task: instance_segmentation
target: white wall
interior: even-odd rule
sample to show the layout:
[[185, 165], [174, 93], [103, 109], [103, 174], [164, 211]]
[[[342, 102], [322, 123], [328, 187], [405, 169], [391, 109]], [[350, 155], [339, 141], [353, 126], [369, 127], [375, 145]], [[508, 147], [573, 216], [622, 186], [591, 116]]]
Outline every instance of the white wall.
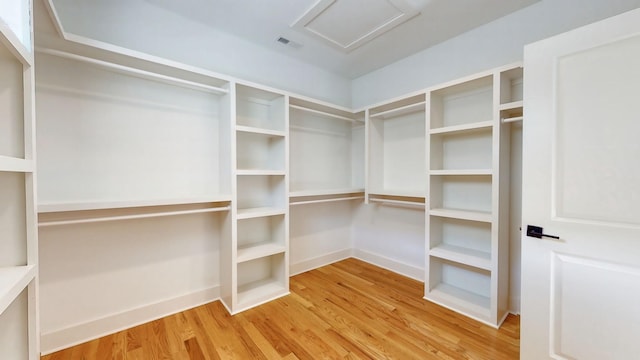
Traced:
[[353, 230], [354, 252], [355, 257], [419, 280], [424, 280], [425, 238], [425, 212], [420, 209], [371, 204], [367, 205], [362, 204], [359, 208], [353, 220]]
[[0, 23], [4, 23], [9, 26], [9, 27], [25, 46], [30, 49], [32, 41], [31, 41], [30, 6], [30, 0], [0, 0], [0, 9], [3, 9], [0, 13]]
[[75, 34], [203, 68], [242, 79], [278, 88], [344, 106], [350, 106], [351, 88], [350, 80], [314, 66], [289, 57], [284, 54], [257, 45], [240, 38], [214, 30], [209, 27], [143, 1], [120, 0], [84, 2], [80, 4], [73, 0], [56, 0], [57, 9], [66, 32]]
[[522, 60], [524, 45], [629, 10], [640, 7], [640, 0], [542, 0], [542, 1], [445, 42], [425, 50], [363, 76], [354, 80], [352, 86], [352, 107], [359, 108], [370, 105], [407, 93], [485, 70]]

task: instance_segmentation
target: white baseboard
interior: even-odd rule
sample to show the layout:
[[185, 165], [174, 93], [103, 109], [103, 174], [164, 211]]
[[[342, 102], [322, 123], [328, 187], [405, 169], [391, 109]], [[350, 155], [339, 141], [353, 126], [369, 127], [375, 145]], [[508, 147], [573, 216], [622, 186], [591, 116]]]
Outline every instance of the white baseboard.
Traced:
[[388, 270], [422, 282], [424, 282], [425, 270], [421, 268], [401, 262], [397, 260], [386, 257], [373, 253], [358, 249], [353, 249], [353, 257], [358, 259]]
[[220, 299], [220, 288], [216, 286], [186, 295], [166, 300], [108, 316], [62, 329], [41, 334], [41, 351], [44, 355], [110, 334], [189, 309]]
[[339, 261], [349, 258], [353, 256], [353, 249], [349, 248], [314, 258], [302, 261], [295, 264], [290, 264], [290, 276], [292, 276], [311, 270], [333, 263]]

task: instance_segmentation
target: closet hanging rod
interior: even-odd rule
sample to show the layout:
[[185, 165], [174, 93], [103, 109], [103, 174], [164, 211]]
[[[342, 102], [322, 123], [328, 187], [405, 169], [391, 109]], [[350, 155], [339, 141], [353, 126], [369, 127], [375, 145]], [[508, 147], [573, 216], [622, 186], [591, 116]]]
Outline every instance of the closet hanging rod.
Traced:
[[144, 79], [156, 81], [167, 84], [176, 85], [187, 88], [202, 91], [218, 94], [224, 94], [229, 93], [227, 89], [178, 78], [172, 76], [159, 74], [148, 71], [108, 62], [62, 51], [45, 48], [36, 47], [36, 52], [73, 60], [84, 62], [118, 72], [124, 73]]
[[351, 122], [364, 122], [361, 120], [353, 119], [348, 117], [330, 113], [318, 110], [308, 108], [296, 105], [290, 104], [290, 108], [296, 109], [312, 113], [326, 116], [330, 117]]
[[514, 122], [521, 121], [523, 120], [523, 116], [517, 116], [519, 117], [504, 118], [502, 119], [502, 123], [509, 123]]
[[160, 217], [183, 215], [191, 214], [206, 213], [228, 211], [232, 208], [229, 206], [222, 207], [210, 208], [202, 209], [184, 210], [164, 212], [149, 213], [145, 214], [130, 215], [112, 216], [91, 218], [64, 220], [39, 222], [37, 226], [41, 227], [56, 226], [89, 223], [127, 220]]
[[374, 198], [370, 198], [369, 201], [382, 203], [383, 204], [402, 206], [411, 207], [424, 208], [426, 204], [416, 202], [408, 201], [396, 200], [388, 199]]
[[297, 205], [321, 203], [351, 200], [364, 199], [364, 196], [356, 196], [352, 197], [335, 198], [327, 199], [312, 200], [304, 201], [292, 202], [288, 205], [292, 206]]

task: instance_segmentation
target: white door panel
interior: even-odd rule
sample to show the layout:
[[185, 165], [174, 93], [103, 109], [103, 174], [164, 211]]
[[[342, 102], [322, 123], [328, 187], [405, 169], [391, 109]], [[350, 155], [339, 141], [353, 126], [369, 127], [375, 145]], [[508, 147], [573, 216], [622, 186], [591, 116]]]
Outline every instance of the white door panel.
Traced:
[[522, 296], [521, 359], [636, 359], [640, 350], [640, 242], [640, 110], [640, 9], [525, 47], [525, 71], [523, 145], [523, 226], [534, 225], [543, 227], [546, 234], [557, 235], [559, 239], [522, 236]]

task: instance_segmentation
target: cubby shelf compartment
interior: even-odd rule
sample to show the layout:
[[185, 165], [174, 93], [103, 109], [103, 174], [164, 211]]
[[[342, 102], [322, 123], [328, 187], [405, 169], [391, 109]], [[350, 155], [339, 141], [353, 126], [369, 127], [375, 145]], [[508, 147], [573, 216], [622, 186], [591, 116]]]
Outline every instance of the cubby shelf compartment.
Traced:
[[491, 223], [465, 220], [457, 218], [437, 217], [431, 217], [429, 223], [429, 256], [449, 260], [458, 263], [468, 265], [486, 270], [491, 270], [492, 252], [492, 244], [491, 240], [492, 230]]
[[435, 134], [430, 135], [430, 170], [459, 170], [482, 169], [492, 169], [493, 155], [493, 133], [492, 128], [475, 128], [474, 131], [470, 131]]
[[237, 89], [236, 106], [236, 127], [240, 127], [261, 129], [267, 132], [285, 132], [285, 97], [284, 95], [269, 91], [238, 84], [236, 88]]
[[279, 253], [272, 255], [258, 258], [236, 264], [238, 268], [237, 306], [240, 311], [253, 307], [274, 299], [289, 294], [288, 283], [287, 258], [286, 253]]
[[237, 145], [236, 158], [238, 174], [242, 171], [276, 171], [283, 175], [285, 172], [285, 137], [262, 133], [244, 132], [237, 133]]
[[0, 267], [0, 314], [2, 314], [7, 308], [35, 277], [38, 268], [34, 265], [28, 265], [26, 266], [4, 267]]
[[486, 323], [490, 316], [490, 299], [489, 297], [476, 294], [455, 286], [441, 283], [434, 287], [425, 298], [426, 299], [452, 310], [464, 313], [471, 317]]
[[433, 258], [428, 265], [429, 267], [429, 275], [427, 289], [425, 296], [426, 299], [468, 315], [484, 322], [488, 322], [491, 316], [491, 273], [490, 271], [477, 268], [443, 259]]
[[287, 249], [285, 243], [286, 232], [285, 226], [285, 215], [275, 215], [266, 217], [257, 217], [243, 220], [239, 222], [237, 240], [237, 262], [240, 263], [280, 253], [284, 253]]

